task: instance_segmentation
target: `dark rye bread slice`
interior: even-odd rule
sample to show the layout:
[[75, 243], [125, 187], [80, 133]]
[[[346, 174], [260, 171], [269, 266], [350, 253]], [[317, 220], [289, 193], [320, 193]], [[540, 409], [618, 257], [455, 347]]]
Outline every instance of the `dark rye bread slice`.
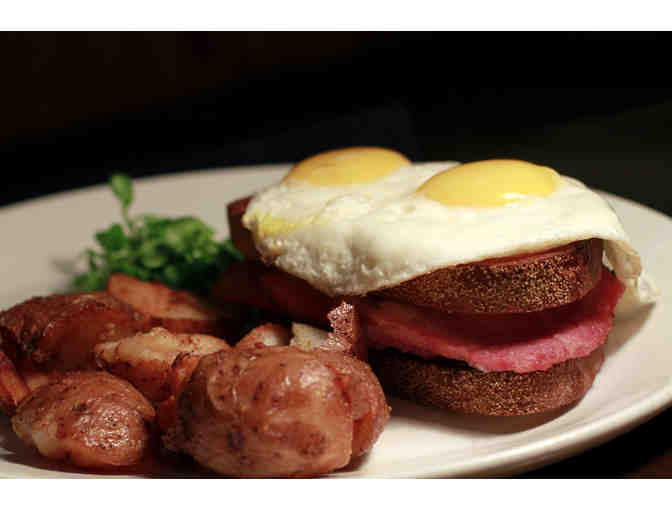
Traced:
[[393, 349], [370, 350], [368, 360], [386, 393], [421, 405], [463, 413], [497, 416], [511, 416], [535, 414], [560, 408], [578, 401], [590, 388], [603, 362], [603, 350], [601, 346], [586, 357], [571, 359], [553, 366], [547, 370], [530, 372], [522, 374], [513, 372], [483, 372], [473, 368], [463, 362], [449, 359], [437, 360], [425, 360]]
[[[438, 309], [446, 312], [483, 313], [532, 312], [565, 305], [582, 298], [599, 282], [601, 275], [603, 243], [601, 239], [587, 239], [541, 252], [487, 260], [443, 268], [414, 278], [394, 286], [373, 293], [399, 301]], [[227, 208], [231, 239], [234, 245], [249, 260], [256, 260], [260, 258], [249, 231], [243, 227], [241, 220], [251, 197], [246, 197], [229, 204]]]
[[533, 312], [561, 306], [581, 299], [599, 282], [601, 275], [603, 243], [601, 239], [590, 239], [572, 243], [542, 252], [511, 257], [491, 259], [444, 268], [419, 276], [395, 286], [378, 291], [375, 294], [400, 301], [433, 308], [448, 312], [475, 313], [502, 313]]

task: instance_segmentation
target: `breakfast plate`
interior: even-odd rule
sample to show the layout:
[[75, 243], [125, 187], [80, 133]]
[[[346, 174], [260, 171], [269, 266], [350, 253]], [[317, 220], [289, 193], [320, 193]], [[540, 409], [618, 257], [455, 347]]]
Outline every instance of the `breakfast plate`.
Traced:
[[[672, 343], [668, 337], [672, 325], [664, 313], [671, 295], [664, 290], [672, 288], [672, 274], [665, 254], [672, 252], [672, 220], [665, 215], [623, 198], [604, 193], [605, 197], [617, 212], [634, 245], [640, 252], [646, 270], [664, 292], [657, 304], [615, 322], [607, 344], [605, 362], [592, 388], [580, 402], [564, 410], [531, 417], [490, 418], [452, 414], [392, 399], [392, 417], [376, 445], [369, 454], [330, 476], [339, 477], [451, 477], [512, 475], [543, 466], [582, 452], [629, 430], [659, 413], [672, 404]], [[54, 293], [65, 289], [73, 273], [83, 268], [79, 253], [93, 245], [93, 233], [119, 220], [119, 203], [105, 185], [48, 196], [0, 209], [1, 267], [0, 309], [5, 309], [32, 296]], [[288, 170], [287, 164], [188, 172], [136, 180], [133, 214], [150, 213], [171, 216], [195, 215], [217, 228], [220, 237], [226, 237], [226, 204], [277, 180]], [[7, 418], [0, 419], [0, 477], [87, 477], [102, 476], [47, 463], [19, 443], [12, 433]], [[115, 476], [210, 476], [201, 471], [154, 468]]]

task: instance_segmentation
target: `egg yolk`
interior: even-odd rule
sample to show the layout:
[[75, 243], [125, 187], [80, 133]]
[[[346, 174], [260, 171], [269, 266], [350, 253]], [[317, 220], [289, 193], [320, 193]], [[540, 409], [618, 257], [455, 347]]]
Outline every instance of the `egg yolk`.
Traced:
[[411, 163], [408, 159], [400, 153], [389, 149], [374, 147], [354, 147], [323, 152], [308, 158], [296, 164], [285, 177], [285, 181], [300, 181], [319, 186], [343, 186], [373, 182]]
[[310, 216], [294, 221], [288, 220], [281, 218], [276, 218], [268, 215], [258, 219], [257, 233], [260, 237], [264, 237], [287, 233], [288, 232], [305, 228], [314, 225], [320, 225], [325, 223], [325, 219], [318, 220], [316, 216]]
[[530, 197], [542, 197], [550, 195], [556, 188], [559, 181], [559, 175], [551, 168], [517, 160], [493, 159], [462, 164], [437, 174], [425, 182], [417, 191], [425, 197], [449, 206], [483, 207], [503, 205]]

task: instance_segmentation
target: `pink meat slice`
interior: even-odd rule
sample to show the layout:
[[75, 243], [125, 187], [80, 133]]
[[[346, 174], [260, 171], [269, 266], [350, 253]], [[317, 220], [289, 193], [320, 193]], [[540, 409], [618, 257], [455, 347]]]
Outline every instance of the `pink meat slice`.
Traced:
[[624, 290], [623, 284], [604, 267], [601, 280], [595, 288], [581, 300], [565, 306], [540, 312], [493, 315], [447, 314], [393, 301], [378, 301], [363, 299], [358, 303], [364, 329], [371, 347], [380, 349], [390, 347], [425, 358], [443, 357], [466, 361], [469, 365], [484, 371], [511, 371], [521, 373], [547, 369], [566, 360], [587, 356], [605, 342], [612, 323], [613, 310]]

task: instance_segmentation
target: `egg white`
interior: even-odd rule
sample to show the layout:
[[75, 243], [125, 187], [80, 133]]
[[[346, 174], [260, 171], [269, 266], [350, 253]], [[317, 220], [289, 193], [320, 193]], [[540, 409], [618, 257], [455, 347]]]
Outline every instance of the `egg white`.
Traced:
[[496, 207], [450, 207], [416, 194], [417, 188], [433, 175], [457, 164], [452, 161], [409, 165], [374, 183], [344, 187], [318, 187], [307, 184], [281, 182], [258, 194], [251, 202], [243, 219], [244, 225], [251, 230], [258, 250], [266, 261], [271, 261], [282, 270], [301, 278], [328, 295], [360, 295], [399, 283], [441, 268], [497, 257], [537, 252], [583, 239], [598, 238], [605, 240], [605, 261], [625, 284], [635, 289], [641, 270], [640, 259], [614, 211], [603, 198], [575, 179], [562, 177], [557, 189], [547, 197], [530, 198]]

